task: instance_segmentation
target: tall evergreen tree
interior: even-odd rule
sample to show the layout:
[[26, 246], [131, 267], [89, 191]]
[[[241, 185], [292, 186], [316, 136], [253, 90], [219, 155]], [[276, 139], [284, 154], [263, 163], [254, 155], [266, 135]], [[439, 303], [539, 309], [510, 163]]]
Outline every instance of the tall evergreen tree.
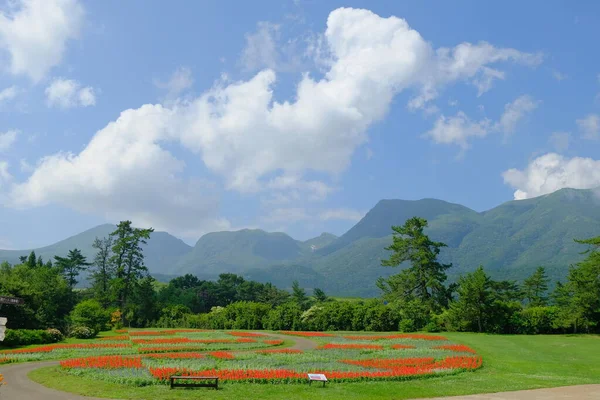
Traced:
[[445, 271], [452, 265], [439, 263], [437, 259], [441, 249], [447, 244], [432, 241], [423, 231], [429, 225], [424, 218], [414, 217], [405, 222], [404, 226], [393, 226], [393, 243], [385, 249], [392, 252], [390, 258], [382, 261], [381, 266], [398, 266], [407, 261], [411, 266], [398, 274], [386, 279], [380, 278], [377, 283], [378, 287], [384, 292], [384, 296], [391, 300], [400, 300], [404, 302], [409, 302], [415, 300], [422, 302], [429, 311], [439, 311], [448, 301], [448, 291], [444, 285], [447, 278]]
[[103, 239], [95, 238], [92, 246], [97, 252], [94, 259], [92, 277], [92, 286], [95, 292], [96, 297], [101, 304], [106, 308], [110, 303], [110, 282], [114, 275], [114, 266], [111, 262], [111, 249], [113, 245], [112, 238], [108, 237]]
[[68, 284], [71, 289], [78, 283], [77, 278], [81, 271], [85, 270], [87, 266], [92, 265], [87, 262], [87, 258], [83, 255], [79, 249], [75, 248], [75, 249], [69, 251], [68, 256], [66, 257], [55, 256], [56, 266], [66, 279]]
[[547, 305], [548, 299], [547, 295], [549, 279], [546, 274], [545, 268], [540, 266], [536, 270], [531, 276], [524, 280], [523, 285], [523, 296], [529, 306], [535, 307], [538, 306], [543, 306]]
[[144, 258], [142, 245], [146, 244], [151, 234], [154, 230], [151, 228], [146, 229], [132, 228], [132, 221], [121, 221], [117, 226], [116, 230], [109, 235], [113, 241], [112, 254], [110, 261], [115, 269], [115, 277], [112, 281], [112, 286], [115, 297], [120, 307], [122, 314], [122, 321], [125, 326], [125, 317], [127, 314], [128, 301], [135, 287], [138, 283], [138, 280], [149, 274], [147, 268], [144, 264]]
[[486, 311], [490, 308], [493, 298], [491, 290], [491, 280], [486, 274], [481, 266], [473, 272], [460, 277], [457, 288], [458, 300], [450, 304], [450, 309], [463, 329], [469, 330], [472, 325], [477, 327], [478, 332], [484, 332]]
[[299, 283], [296, 279], [292, 284], [292, 299], [293, 297], [295, 303], [299, 305], [302, 309], [306, 309], [309, 308], [309, 300], [307, 295], [304, 289], [300, 287]]

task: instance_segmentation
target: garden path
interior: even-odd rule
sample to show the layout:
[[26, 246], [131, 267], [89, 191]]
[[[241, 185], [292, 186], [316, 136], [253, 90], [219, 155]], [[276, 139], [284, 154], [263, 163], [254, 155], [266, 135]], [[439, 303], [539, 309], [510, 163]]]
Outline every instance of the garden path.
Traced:
[[450, 397], [446, 397], [432, 398], [427, 400], [596, 400], [600, 399], [600, 385], [583, 385], [541, 389], [515, 391], [511, 392], [506, 392], [474, 395]]

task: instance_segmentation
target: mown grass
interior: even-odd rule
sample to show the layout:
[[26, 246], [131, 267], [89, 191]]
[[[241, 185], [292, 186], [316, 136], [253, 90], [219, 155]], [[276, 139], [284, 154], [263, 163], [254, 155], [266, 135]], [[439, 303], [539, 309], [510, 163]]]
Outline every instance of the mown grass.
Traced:
[[377, 399], [403, 399], [483, 393], [584, 384], [600, 383], [600, 364], [597, 359], [600, 352], [600, 337], [590, 335], [532, 336], [471, 334], [467, 333], [447, 333], [447, 338], [465, 344], [477, 350], [484, 360], [484, 367], [477, 371], [442, 377], [396, 382], [329, 383], [326, 387], [301, 385], [225, 383], [219, 391], [212, 389], [171, 389], [162, 385], [138, 388], [68, 375], [55, 366], [32, 371], [29, 375], [31, 379], [49, 387], [82, 395], [118, 399], [158, 399], [165, 400], [188, 399], [326, 399], [330, 400]]

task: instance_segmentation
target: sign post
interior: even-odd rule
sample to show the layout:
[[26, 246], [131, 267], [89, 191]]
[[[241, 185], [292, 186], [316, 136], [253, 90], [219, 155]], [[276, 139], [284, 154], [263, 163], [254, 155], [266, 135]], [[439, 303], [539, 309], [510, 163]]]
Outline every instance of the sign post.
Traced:
[[24, 304], [24, 300], [20, 298], [3, 296], [0, 296], [0, 304], [17, 305], [22, 305]]
[[[0, 307], [4, 304], [11, 305], [15, 305], [19, 306], [24, 304], [24, 300], [20, 298], [4, 296], [0, 296]], [[4, 340], [5, 336], [6, 326], [7, 322], [7, 318], [3, 317], [0, 317], [0, 342]]]
[[7, 318], [3, 317], [0, 317], [0, 342], [4, 340], [5, 336], [6, 325], [7, 323]]

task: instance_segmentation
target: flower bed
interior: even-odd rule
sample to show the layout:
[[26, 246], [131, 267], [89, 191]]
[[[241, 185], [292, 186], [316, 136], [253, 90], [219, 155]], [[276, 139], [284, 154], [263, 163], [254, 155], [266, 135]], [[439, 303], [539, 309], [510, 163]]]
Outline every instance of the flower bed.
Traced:
[[[107, 356], [99, 355], [63, 361], [61, 365], [68, 373], [116, 382], [138, 385], [148, 385], [167, 382], [170, 375], [195, 376], [209, 375], [219, 377], [223, 382], [274, 383], [291, 383], [306, 382], [306, 373], [324, 373], [330, 381], [341, 382], [363, 380], [401, 380], [436, 375], [452, 374], [476, 369], [482, 366], [482, 359], [466, 346], [449, 342], [444, 336], [423, 334], [355, 335], [337, 335], [319, 332], [281, 332], [288, 335], [312, 338], [321, 344], [313, 350], [303, 350], [267, 347], [284, 344], [282, 340], [256, 340], [269, 335], [234, 331], [212, 331], [202, 332], [176, 332], [172, 337], [141, 338], [131, 337], [129, 343], [136, 354]], [[448, 352], [459, 352], [451, 357]]]

